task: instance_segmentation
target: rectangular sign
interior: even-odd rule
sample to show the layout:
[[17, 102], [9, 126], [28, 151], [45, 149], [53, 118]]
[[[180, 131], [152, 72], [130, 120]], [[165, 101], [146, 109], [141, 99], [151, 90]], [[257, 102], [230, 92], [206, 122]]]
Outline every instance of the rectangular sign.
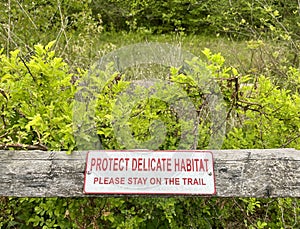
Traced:
[[138, 150], [132, 150], [130, 151], [91, 151], [87, 153], [84, 187], [84, 193], [89, 194], [181, 194], [204, 195], [212, 195], [216, 193], [214, 169], [213, 168], [213, 156], [211, 152], [203, 151], [160, 151]]

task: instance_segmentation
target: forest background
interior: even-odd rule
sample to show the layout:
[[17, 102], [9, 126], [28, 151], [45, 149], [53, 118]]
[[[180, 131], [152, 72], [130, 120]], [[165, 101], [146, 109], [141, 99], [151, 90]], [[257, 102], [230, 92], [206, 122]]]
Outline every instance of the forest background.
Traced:
[[[7, 0], [0, 3], [0, 149], [11, 150], [29, 149], [70, 151], [78, 149], [73, 130], [72, 108], [78, 83], [88, 72], [90, 66], [106, 54], [126, 45], [153, 41], [172, 44], [190, 52], [202, 59], [221, 89], [228, 110], [226, 118], [226, 134], [222, 149], [281, 148], [300, 148], [300, 74], [299, 70], [300, 26], [300, 2], [296, 0], [242, 0], [238, 1], [216, 0], [197, 1], [193, 0], [134, 0], [49, 0], [29, 1]], [[16, 198], [0, 197], [0, 228], [234, 228], [296, 228], [300, 223], [300, 200], [295, 198], [234, 198], [194, 197], [114, 197], [92, 198]], [[168, 127], [168, 134], [160, 149], [174, 149], [178, 143], [178, 132], [181, 128], [165, 103], [149, 100], [136, 107], [130, 120], [133, 134], [140, 140], [148, 139], [149, 120], [160, 118]], [[112, 129], [110, 113], [117, 94], [129, 84], [124, 76], [117, 79], [114, 74], [97, 101], [97, 131], [105, 149], [120, 149], [125, 148], [117, 140]], [[200, 107], [205, 98], [187, 75], [174, 70], [167, 74], [171, 81], [183, 85], [190, 98]], [[199, 117], [199, 138], [197, 149], [207, 149], [211, 128], [210, 118], [203, 120]], [[159, 65], [141, 69], [137, 68], [117, 73], [123, 75], [139, 72], [142, 76], [168, 71], [158, 71]], [[146, 115], [140, 115], [139, 109], [149, 110]]]

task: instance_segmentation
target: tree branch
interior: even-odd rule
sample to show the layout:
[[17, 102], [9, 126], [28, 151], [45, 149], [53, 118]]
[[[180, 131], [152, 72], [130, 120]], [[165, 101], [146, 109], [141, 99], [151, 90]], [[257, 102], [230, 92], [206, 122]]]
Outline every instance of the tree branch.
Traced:
[[34, 82], [36, 81], [36, 79], [31, 72], [28, 66], [22, 57], [20, 55], [20, 59], [26, 68], [28, 72], [31, 76]]
[[16, 149], [31, 150], [40, 150], [47, 151], [48, 149], [48, 147], [44, 145], [39, 143], [40, 144], [32, 145], [28, 145], [17, 143], [14, 143], [10, 144], [0, 144], [0, 149], [3, 150], [8, 150], [10, 148]]

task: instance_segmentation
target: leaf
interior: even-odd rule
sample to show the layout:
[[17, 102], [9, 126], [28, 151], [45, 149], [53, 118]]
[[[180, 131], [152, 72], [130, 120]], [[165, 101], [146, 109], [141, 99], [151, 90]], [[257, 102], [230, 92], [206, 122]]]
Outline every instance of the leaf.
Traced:
[[237, 76], [238, 74], [238, 72], [236, 68], [232, 67], [231, 70], [234, 76]]
[[52, 40], [54, 41], [51, 41], [45, 46], [45, 50], [48, 51], [50, 50], [48, 49], [51, 49], [56, 42], [56, 40]]
[[38, 114], [34, 116], [30, 122], [28, 122], [28, 123], [25, 127], [27, 131], [30, 131], [30, 127], [39, 126], [42, 124], [42, 118], [40, 114]]
[[274, 16], [276, 17], [280, 15], [278, 10], [275, 10], [273, 13]]
[[41, 57], [46, 53], [44, 47], [40, 44], [38, 44], [34, 46], [35, 52], [37, 53], [37, 57]]
[[202, 51], [202, 52], [209, 60], [211, 56], [211, 52], [210, 49], [206, 48]]

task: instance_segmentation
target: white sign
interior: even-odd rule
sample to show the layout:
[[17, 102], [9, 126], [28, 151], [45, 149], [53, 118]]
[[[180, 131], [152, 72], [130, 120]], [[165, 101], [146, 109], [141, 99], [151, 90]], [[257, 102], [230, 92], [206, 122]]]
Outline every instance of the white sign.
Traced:
[[187, 194], [212, 195], [216, 193], [215, 180], [213, 165], [213, 157], [211, 152], [203, 151], [160, 151], [138, 150], [133, 150], [129, 151], [91, 151], [87, 153], [84, 187], [84, 193], [89, 194]]

